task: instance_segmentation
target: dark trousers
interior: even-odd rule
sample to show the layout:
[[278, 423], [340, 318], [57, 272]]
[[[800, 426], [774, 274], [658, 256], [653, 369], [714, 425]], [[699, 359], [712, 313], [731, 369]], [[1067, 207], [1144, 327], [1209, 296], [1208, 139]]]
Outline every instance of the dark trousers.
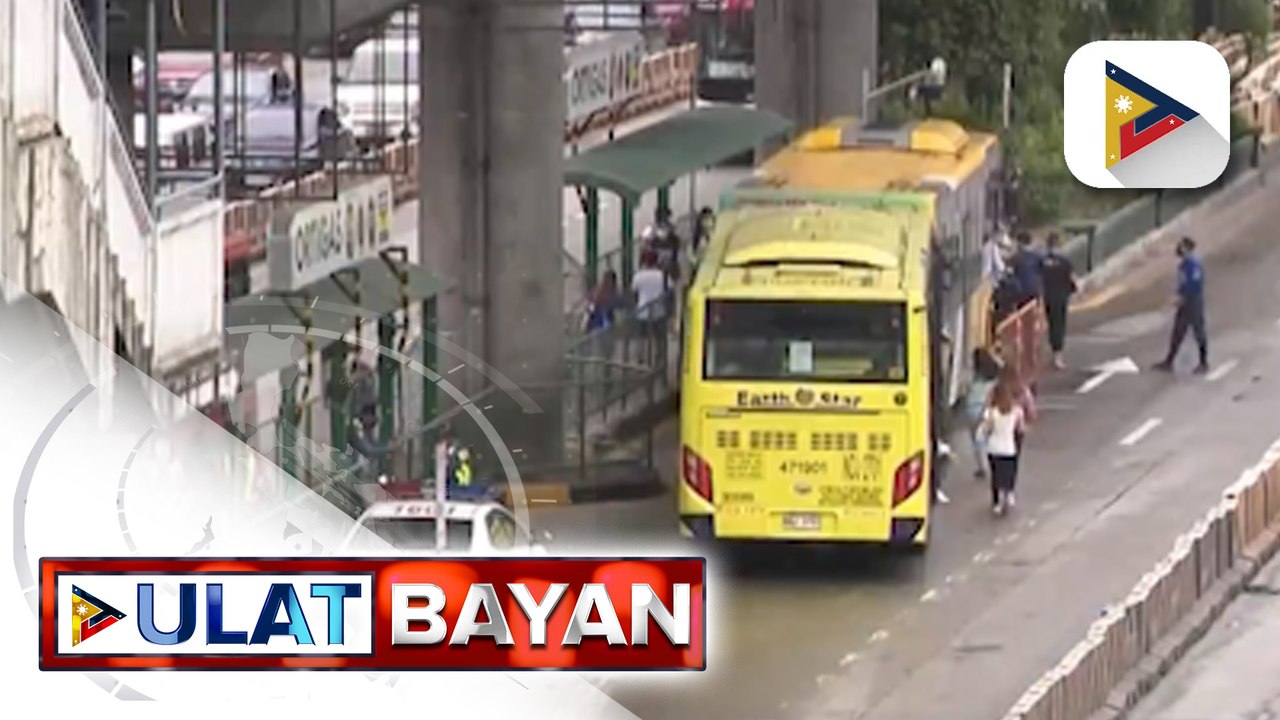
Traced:
[[1055, 353], [1061, 353], [1064, 347], [1067, 326], [1068, 306], [1066, 301], [1056, 299], [1052, 300], [1046, 299], [1045, 304], [1045, 309], [1048, 326], [1050, 348]]
[[1207, 337], [1204, 308], [1202, 303], [1192, 302], [1183, 302], [1178, 308], [1175, 317], [1166, 363], [1172, 364], [1185, 338], [1188, 328], [1192, 331], [1199, 349], [1199, 360], [1202, 365], [1207, 365], [1208, 357]]
[[1018, 456], [1001, 456], [989, 455], [992, 501], [993, 505], [999, 503], [1001, 492], [1011, 492], [1015, 489], [1018, 470]]

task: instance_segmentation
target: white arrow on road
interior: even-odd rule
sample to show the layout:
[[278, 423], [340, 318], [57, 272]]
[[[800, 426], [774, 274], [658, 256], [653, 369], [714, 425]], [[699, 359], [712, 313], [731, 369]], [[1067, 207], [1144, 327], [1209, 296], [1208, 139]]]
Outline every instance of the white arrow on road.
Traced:
[[1135, 374], [1139, 372], [1139, 368], [1131, 358], [1123, 357], [1098, 365], [1093, 368], [1095, 375], [1081, 385], [1076, 392], [1080, 394], [1086, 394], [1092, 391], [1112, 377], [1119, 374]]

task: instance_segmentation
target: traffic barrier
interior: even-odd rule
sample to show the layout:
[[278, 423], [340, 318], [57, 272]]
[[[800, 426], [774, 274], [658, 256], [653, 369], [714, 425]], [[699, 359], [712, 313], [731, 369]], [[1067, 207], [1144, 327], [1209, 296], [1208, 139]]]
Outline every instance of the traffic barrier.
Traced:
[[1123, 717], [1154, 685], [1204, 632], [1233, 596], [1276, 551], [1280, 543], [1280, 441], [1275, 442], [1257, 465], [1247, 470], [1223, 494], [1221, 500], [1175, 542], [1172, 551], [1137, 583], [1123, 602], [1108, 608], [1058, 663], [1027, 689], [1006, 715], [1006, 720], [1079, 720]]
[[1044, 314], [1041, 304], [1038, 300], [1027, 303], [997, 325], [996, 330], [997, 354], [1005, 365], [1016, 368], [1021, 379], [1028, 385], [1034, 385], [1042, 366], [1041, 349], [1044, 336]]
[[[608, 112], [598, 114], [579, 126], [566, 128], [566, 142], [585, 132], [632, 119], [652, 111], [690, 98], [696, 85], [697, 45], [691, 43], [648, 55], [641, 63], [641, 91], [636, 97]], [[320, 198], [331, 192], [333, 180], [331, 171], [327, 168], [295, 180], [291, 180], [264, 190], [256, 198], [228, 203], [226, 210], [225, 228], [228, 237], [247, 235], [254, 238], [253, 246], [265, 252], [265, 238], [276, 202], [294, 197]], [[374, 163], [392, 178], [394, 195], [397, 203], [416, 197], [418, 188], [418, 138], [392, 141], [376, 151]], [[353, 163], [347, 162], [339, 165], [339, 173], [354, 170]], [[362, 160], [362, 165], [369, 165], [369, 160]]]

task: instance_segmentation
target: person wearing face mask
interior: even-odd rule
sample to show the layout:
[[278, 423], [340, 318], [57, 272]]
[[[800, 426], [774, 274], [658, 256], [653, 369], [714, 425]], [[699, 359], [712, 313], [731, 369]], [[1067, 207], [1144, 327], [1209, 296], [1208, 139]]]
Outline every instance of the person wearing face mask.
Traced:
[[1168, 352], [1164, 359], [1153, 367], [1158, 370], [1172, 372], [1177, 354], [1189, 328], [1193, 332], [1199, 350], [1199, 363], [1195, 370], [1195, 374], [1206, 374], [1209, 369], [1204, 295], [1205, 279], [1203, 265], [1195, 253], [1195, 243], [1190, 237], [1184, 237], [1177, 246], [1177, 254], [1180, 259], [1178, 267], [1177, 306]]

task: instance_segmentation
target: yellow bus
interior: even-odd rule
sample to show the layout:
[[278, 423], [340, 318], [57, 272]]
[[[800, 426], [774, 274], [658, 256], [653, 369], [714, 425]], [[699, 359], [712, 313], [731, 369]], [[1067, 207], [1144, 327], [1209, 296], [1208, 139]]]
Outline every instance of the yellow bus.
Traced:
[[883, 542], [922, 550], [928, 545], [936, 413], [957, 401], [965, 376], [963, 359], [975, 343], [987, 342], [987, 290], [979, 279], [982, 236], [989, 231], [990, 177], [998, 169], [994, 137], [967, 133], [951, 122], [927, 121], [902, 130], [860, 132], [855, 124], [835, 124], [810, 132], [764, 164], [752, 183], [726, 194], [716, 228], [687, 294], [681, 400], [680, 514], [683, 534], [697, 538]]

